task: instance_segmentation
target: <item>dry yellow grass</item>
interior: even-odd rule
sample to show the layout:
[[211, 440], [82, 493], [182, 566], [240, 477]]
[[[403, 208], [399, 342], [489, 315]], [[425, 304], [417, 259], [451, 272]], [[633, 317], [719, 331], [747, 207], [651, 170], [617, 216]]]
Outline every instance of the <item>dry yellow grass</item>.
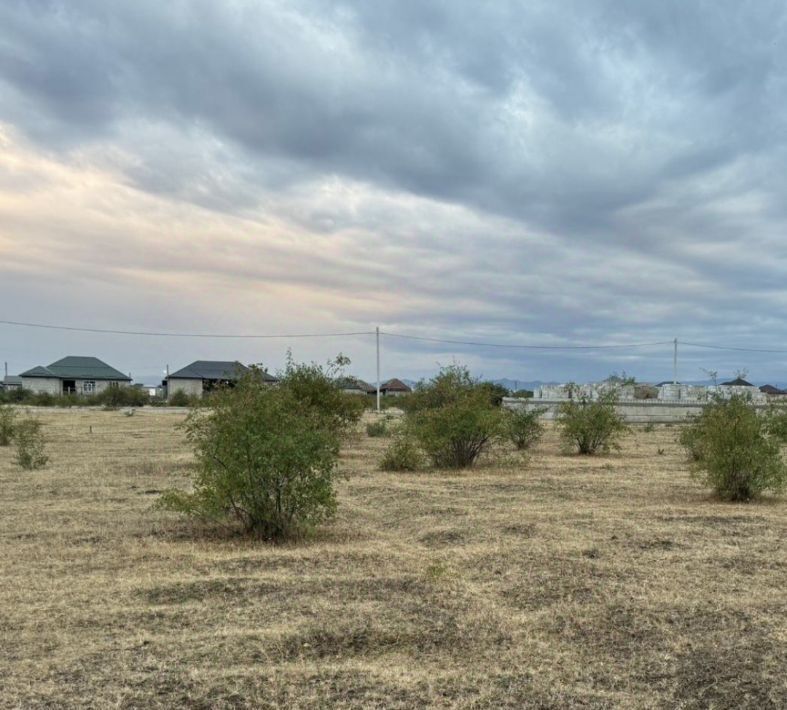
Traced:
[[781, 499], [748, 506], [715, 503], [689, 479], [674, 427], [636, 432], [618, 454], [596, 458], [562, 457], [553, 430], [525, 463], [510, 452], [506, 464], [459, 473], [386, 474], [375, 468], [386, 439], [357, 438], [343, 455], [339, 518], [311, 542], [274, 547], [207, 531], [151, 507], [161, 488], [185, 484], [190, 453], [174, 426], [183, 415], [148, 409], [128, 418], [118, 411], [43, 412], [52, 462], [44, 471], [24, 472], [14, 466], [12, 449], [0, 449], [1, 546], [0, 631], [0, 703], [4, 707], [575, 707], [777, 708], [787, 706], [787, 504]]

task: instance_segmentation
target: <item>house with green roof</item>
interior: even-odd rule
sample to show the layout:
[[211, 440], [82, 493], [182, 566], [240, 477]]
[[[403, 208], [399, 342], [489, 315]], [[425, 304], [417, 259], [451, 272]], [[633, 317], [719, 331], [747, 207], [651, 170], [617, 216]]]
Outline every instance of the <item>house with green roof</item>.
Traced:
[[130, 377], [95, 357], [85, 356], [68, 356], [47, 366], [38, 366], [20, 374], [22, 387], [36, 393], [46, 393], [54, 395], [72, 394], [89, 395], [101, 392], [110, 387], [128, 386], [131, 381]]
[[[249, 372], [249, 368], [237, 361], [214, 361], [198, 360], [169, 375], [166, 382], [168, 400], [177, 392], [181, 392], [189, 396], [200, 397], [214, 389], [221, 387], [231, 387], [245, 374]], [[267, 373], [263, 373], [264, 380], [272, 384], [276, 382], [276, 378]]]

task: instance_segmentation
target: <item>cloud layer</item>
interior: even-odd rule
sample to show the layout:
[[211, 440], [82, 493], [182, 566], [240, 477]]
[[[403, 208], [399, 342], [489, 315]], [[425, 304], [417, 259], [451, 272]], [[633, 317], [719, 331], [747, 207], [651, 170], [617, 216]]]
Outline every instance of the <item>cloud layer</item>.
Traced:
[[[785, 213], [787, 141], [787, 13], [779, 2], [495, 2], [302, 1], [127, 3], [14, 0], [0, 5], [0, 298], [5, 319], [136, 329], [242, 332], [384, 330], [506, 343], [626, 342], [682, 340], [787, 350]], [[586, 379], [624, 368], [644, 378], [670, 374], [669, 347], [573, 356], [387, 340], [386, 365], [392, 374], [419, 376], [455, 355], [490, 376]], [[90, 347], [124, 369], [211, 355], [280, 363], [285, 343], [148, 342], [57, 335], [4, 328], [0, 333], [14, 370]], [[746, 365], [758, 377], [787, 380], [786, 355], [685, 350], [685, 378], [700, 377], [700, 366], [725, 371]], [[373, 374], [373, 343], [363, 338], [345, 342], [297, 342], [296, 355], [322, 358], [339, 349], [353, 352], [360, 375]]]

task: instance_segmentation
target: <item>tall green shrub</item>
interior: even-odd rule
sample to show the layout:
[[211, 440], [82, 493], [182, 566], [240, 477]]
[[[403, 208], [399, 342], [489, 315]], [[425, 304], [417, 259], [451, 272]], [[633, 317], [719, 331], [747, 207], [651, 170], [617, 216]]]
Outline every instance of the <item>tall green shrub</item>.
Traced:
[[472, 378], [467, 368], [455, 365], [443, 368], [437, 376], [427, 383], [421, 383], [409, 398], [406, 425], [408, 430], [434, 466], [440, 468], [464, 468], [472, 466], [481, 454], [505, 434], [505, 415], [500, 408], [494, 405], [487, 386]]
[[193, 492], [167, 491], [159, 504], [165, 508], [212, 520], [235, 519], [250, 533], [261, 538], [276, 539], [307, 531], [332, 516], [336, 507], [334, 480], [341, 438], [352, 426], [354, 414], [337, 393], [349, 399], [333, 385], [328, 371], [317, 366], [297, 365], [290, 362], [278, 385], [272, 386], [264, 382], [261, 372], [256, 369], [244, 376], [234, 388], [218, 391], [212, 396], [210, 408], [195, 409], [187, 418], [184, 428], [196, 454], [197, 466], [193, 481]]
[[45, 466], [49, 459], [45, 452], [45, 439], [42, 429], [41, 422], [35, 419], [23, 419], [14, 426], [14, 439], [16, 446], [16, 460], [19, 466], [26, 470], [32, 470], [39, 469]]
[[780, 491], [787, 482], [787, 469], [781, 456], [778, 436], [770, 430], [768, 418], [757, 415], [757, 410], [747, 398], [737, 395], [726, 400], [718, 399], [706, 406], [703, 412], [681, 433], [681, 442], [687, 450], [692, 460], [693, 475], [702, 483], [713, 489], [720, 499], [732, 501], [748, 501], [758, 497], [767, 490]]
[[617, 412], [615, 406], [618, 398], [613, 390], [600, 396], [596, 401], [583, 396], [560, 404], [557, 420], [561, 437], [566, 447], [584, 455], [590, 455], [600, 452], [606, 452], [613, 448], [619, 448], [619, 439], [628, 429], [622, 417]]

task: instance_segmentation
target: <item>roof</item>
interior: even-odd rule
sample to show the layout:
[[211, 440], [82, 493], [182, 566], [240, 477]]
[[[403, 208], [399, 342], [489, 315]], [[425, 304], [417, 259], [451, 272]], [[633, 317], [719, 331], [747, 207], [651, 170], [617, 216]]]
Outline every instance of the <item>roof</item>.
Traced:
[[38, 366], [20, 374], [20, 377], [39, 377], [63, 379], [78, 379], [124, 381], [132, 381], [129, 376], [119, 371], [97, 358], [89, 356], [68, 356], [45, 367]]
[[13, 386], [22, 386], [22, 380], [21, 376], [16, 376], [8, 375], [4, 377], [4, 378], [1, 384], [8, 386], [8, 385]]
[[343, 377], [336, 380], [336, 384], [340, 389], [347, 390], [359, 390], [367, 393], [376, 392], [376, 387], [374, 387], [362, 380], [354, 377]]
[[735, 378], [737, 379], [722, 383], [722, 386], [737, 386], [754, 387], [751, 383], [740, 377]]
[[412, 389], [403, 382], [396, 378], [394, 378], [389, 380], [381, 385], [381, 390], [389, 390], [406, 392], [410, 392]]
[[675, 384], [679, 385], [682, 383], [678, 382], [674, 382], [671, 380], [667, 380], [669, 381], [662, 381], [654, 386], [659, 387], [667, 385], [671, 385]]
[[769, 384], [767, 384], [760, 387], [760, 391], [766, 394], [775, 395], [780, 395], [787, 394], [787, 391], [778, 388]]
[[[169, 379], [191, 379], [236, 381], [250, 369], [237, 361], [209, 361], [199, 360], [169, 375]], [[277, 381], [274, 377], [264, 372], [263, 376], [266, 381]]]

